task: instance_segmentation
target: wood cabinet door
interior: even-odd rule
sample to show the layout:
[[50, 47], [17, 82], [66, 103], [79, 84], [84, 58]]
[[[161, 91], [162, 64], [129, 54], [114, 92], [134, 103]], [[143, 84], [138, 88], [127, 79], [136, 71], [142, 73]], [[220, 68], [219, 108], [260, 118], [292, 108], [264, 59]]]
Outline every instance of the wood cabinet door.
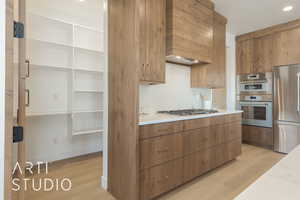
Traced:
[[300, 62], [300, 28], [295, 28], [297, 29], [293, 29], [288, 32], [288, 36], [289, 40], [288, 45], [288, 64], [299, 64]]
[[270, 35], [254, 39], [254, 50], [253, 71], [251, 72], [255, 73], [259, 73], [272, 72], [273, 62], [273, 35]]
[[240, 41], [242, 42], [237, 42], [236, 49], [237, 69], [237, 73], [240, 74], [247, 74], [252, 73], [253, 69], [253, 57], [254, 43], [253, 39], [249, 39], [251, 40]]
[[174, 134], [155, 138], [144, 140], [140, 142], [140, 168], [143, 169], [155, 166], [174, 159], [182, 157], [183, 153], [183, 145], [182, 134], [180, 133], [178, 134]]
[[214, 25], [213, 30], [214, 28], [213, 39], [213, 54], [212, 63], [203, 65], [203, 64], [196, 65], [192, 67], [191, 78], [191, 84], [193, 88], [224, 88], [226, 84], [225, 85], [226, 65], [226, 27], [226, 18], [216, 13], [214, 15]]
[[[145, 66], [142, 65], [143, 76], [142, 77], [143, 81], [157, 83], [165, 83], [165, 70], [166, 48], [166, 44], [165, 40], [166, 36], [166, 0], [146, 0], [145, 3], [146, 4], [145, 8], [146, 18], [145, 23], [146, 27], [141, 27], [146, 30], [140, 32], [144, 32], [144, 36], [142, 36], [142, 39], [145, 39], [146, 46], [142, 45], [142, 48], [146, 49], [141, 51], [146, 51]], [[144, 42], [143, 40], [140, 42]]]
[[220, 22], [216, 19], [214, 23], [214, 32], [213, 41], [214, 45], [213, 52], [213, 64], [208, 69], [208, 73], [209, 79], [208, 77], [209, 85], [213, 88], [225, 88], [226, 86], [225, 75], [226, 77], [226, 24], [221, 22]]
[[282, 32], [281, 32], [274, 34], [273, 45], [274, 50], [273, 51], [273, 62], [274, 66], [286, 65], [289, 63], [288, 60], [289, 42], [289, 31], [284, 31]]
[[143, 200], [148, 200], [160, 195], [182, 184], [183, 182], [183, 163], [182, 159], [177, 159], [179, 160], [172, 161], [165, 164], [161, 165], [148, 169], [142, 171], [140, 175], [140, 199]]
[[139, 32], [140, 36], [139, 41], [139, 49], [140, 67], [141, 67], [140, 74], [140, 80], [143, 81], [147, 80], [149, 75], [146, 66], [147, 68], [147, 61], [146, 57], [148, 48], [148, 37], [149, 30], [148, 32], [148, 27], [147, 22], [148, 24], [146, 13], [146, 1], [148, 0], [140, 0], [139, 3]]
[[215, 164], [215, 148], [207, 148], [195, 153], [189, 155], [183, 158], [183, 178], [184, 182], [186, 182], [205, 173], [206, 172], [214, 168]]

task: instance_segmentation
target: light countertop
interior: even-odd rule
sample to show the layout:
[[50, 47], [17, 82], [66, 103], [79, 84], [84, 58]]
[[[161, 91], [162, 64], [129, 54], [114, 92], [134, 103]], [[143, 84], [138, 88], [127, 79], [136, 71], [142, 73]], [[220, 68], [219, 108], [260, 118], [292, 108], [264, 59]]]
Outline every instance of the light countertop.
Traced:
[[236, 198], [235, 200], [294, 200], [300, 200], [300, 145], [289, 154], [278, 163], [261, 177]]
[[224, 111], [219, 111], [218, 113], [206, 114], [196, 115], [182, 116], [166, 114], [157, 114], [159, 113], [153, 114], [140, 114], [139, 121], [139, 125], [143, 126], [144, 125], [156, 124], [163, 123], [179, 121], [184, 120], [188, 120], [202, 118], [206, 118], [218, 116], [233, 114], [242, 113], [242, 111], [233, 110], [233, 111], [226, 110]]

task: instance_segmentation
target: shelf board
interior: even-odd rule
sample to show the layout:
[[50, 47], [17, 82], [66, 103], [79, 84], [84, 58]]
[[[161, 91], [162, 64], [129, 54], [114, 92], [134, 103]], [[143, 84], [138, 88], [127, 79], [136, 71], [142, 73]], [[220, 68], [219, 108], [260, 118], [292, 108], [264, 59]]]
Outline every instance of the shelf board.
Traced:
[[73, 111], [72, 114], [77, 114], [90, 113], [100, 113], [105, 111], [102, 110], [88, 110], [84, 111]]
[[77, 71], [91, 73], [102, 73], [105, 71], [101, 70], [94, 70], [90, 69], [78, 68], [73, 68], [74, 71]]
[[27, 40], [41, 43], [45, 43], [51, 45], [62, 46], [68, 48], [73, 48], [73, 45], [69, 44], [60, 43], [56, 42], [43, 40], [32, 38], [27, 38]]
[[63, 20], [56, 18], [49, 17], [37, 14], [30, 12], [28, 12], [29, 16], [30, 16], [30, 15], [34, 17], [35, 16], [46, 19], [52, 21], [59, 23], [62, 23], [68, 25], [80, 27], [85, 29], [101, 33], [105, 33], [103, 32], [105, 31], [97, 29], [90, 27], [74, 23], [73, 23]]
[[103, 133], [103, 129], [97, 129], [95, 130], [78, 131], [73, 131], [72, 134], [73, 136], [84, 135], [98, 133]]
[[102, 93], [105, 91], [101, 90], [74, 90], [75, 93]]
[[93, 52], [100, 54], [104, 54], [104, 51], [93, 49], [86, 48], [77, 46], [72, 46], [76, 49], [83, 50]]
[[60, 70], [67, 71], [72, 70], [72, 67], [67, 67], [55, 66], [45, 65], [35, 64], [33, 63], [29, 65], [34, 68], [39, 68], [43, 69], [43, 68], [47, 69], [56, 70]]
[[104, 51], [93, 49], [86, 48], [75, 46], [71, 44], [67, 44], [61, 43], [50, 41], [43, 40], [31, 38], [29, 38], [26, 40], [42, 43], [47, 43], [45, 44], [60, 46], [68, 48], [72, 48], [82, 50], [93, 52], [100, 54], [104, 54]]
[[56, 112], [38, 112], [26, 113], [26, 116], [29, 117], [41, 116], [45, 116], [60, 115], [67, 115], [71, 114], [71, 112], [65, 111], [60, 111]]

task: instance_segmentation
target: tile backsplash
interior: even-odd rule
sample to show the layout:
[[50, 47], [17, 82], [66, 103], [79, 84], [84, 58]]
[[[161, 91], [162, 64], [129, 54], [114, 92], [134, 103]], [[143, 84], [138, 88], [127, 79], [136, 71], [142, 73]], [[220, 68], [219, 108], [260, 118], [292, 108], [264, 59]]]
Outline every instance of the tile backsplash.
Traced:
[[166, 63], [166, 83], [158, 85], [140, 85], [140, 113], [154, 113], [160, 110], [188, 109], [193, 108], [199, 108], [210, 107], [212, 103], [211, 97], [212, 93], [212, 89], [197, 89], [191, 88], [191, 79], [190, 81], [191, 67], [186, 66]]

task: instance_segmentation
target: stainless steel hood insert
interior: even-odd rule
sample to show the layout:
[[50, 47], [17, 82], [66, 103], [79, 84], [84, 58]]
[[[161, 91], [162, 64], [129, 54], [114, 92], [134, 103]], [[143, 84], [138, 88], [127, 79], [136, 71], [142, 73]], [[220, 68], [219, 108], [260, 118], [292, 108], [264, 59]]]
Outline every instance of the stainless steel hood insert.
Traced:
[[201, 63], [198, 61], [200, 60], [196, 60], [182, 57], [180, 56], [170, 55], [166, 57], [168, 62], [181, 64], [186, 65], [192, 65]]

